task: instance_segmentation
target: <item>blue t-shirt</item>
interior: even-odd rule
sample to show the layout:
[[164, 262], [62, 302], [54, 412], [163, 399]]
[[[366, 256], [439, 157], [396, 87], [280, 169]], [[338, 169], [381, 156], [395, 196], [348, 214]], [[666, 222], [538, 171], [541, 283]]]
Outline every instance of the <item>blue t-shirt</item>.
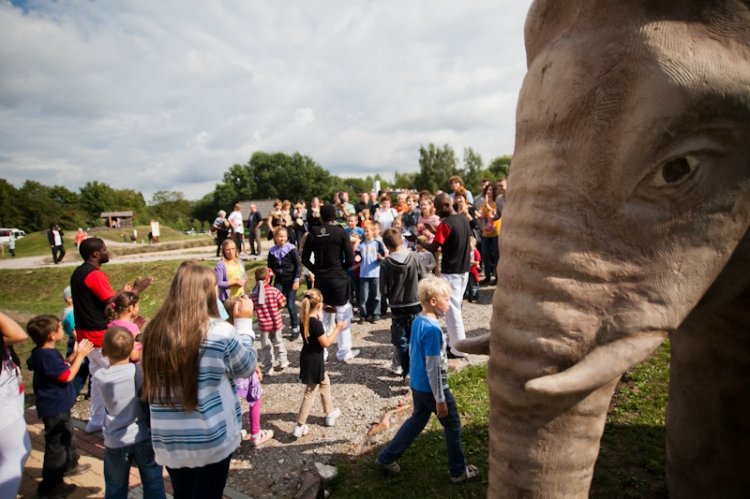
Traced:
[[384, 257], [385, 251], [380, 242], [374, 239], [370, 241], [365, 240], [360, 243], [357, 251], [361, 257], [359, 278], [376, 278], [380, 276], [380, 266], [381, 260], [377, 259], [378, 254]]
[[34, 372], [33, 381], [33, 387], [35, 395], [38, 418], [49, 418], [58, 416], [70, 410], [76, 402], [76, 395], [72, 383], [60, 381], [59, 376], [69, 370], [69, 366], [65, 361], [62, 355], [57, 350], [49, 348], [35, 348], [31, 353], [28, 362], [28, 368]]
[[423, 392], [433, 392], [428, 376], [426, 365], [426, 357], [438, 357], [440, 361], [440, 381], [442, 387], [447, 387], [447, 355], [445, 347], [447, 343], [438, 321], [420, 313], [413, 322], [411, 331], [409, 372], [410, 376], [410, 385], [412, 389]]

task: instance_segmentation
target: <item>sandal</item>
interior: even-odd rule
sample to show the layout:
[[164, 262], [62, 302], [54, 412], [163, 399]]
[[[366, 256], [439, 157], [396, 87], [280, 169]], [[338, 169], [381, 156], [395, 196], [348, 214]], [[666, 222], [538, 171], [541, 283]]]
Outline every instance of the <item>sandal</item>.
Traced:
[[250, 440], [253, 447], [258, 448], [264, 443], [273, 438], [274, 434], [274, 430], [261, 430], [258, 434], [251, 436]]
[[455, 476], [451, 476], [450, 479], [451, 483], [456, 484], [462, 483], [466, 481], [476, 477], [480, 474], [479, 470], [476, 466], [472, 465], [467, 465], [464, 471], [461, 475]]

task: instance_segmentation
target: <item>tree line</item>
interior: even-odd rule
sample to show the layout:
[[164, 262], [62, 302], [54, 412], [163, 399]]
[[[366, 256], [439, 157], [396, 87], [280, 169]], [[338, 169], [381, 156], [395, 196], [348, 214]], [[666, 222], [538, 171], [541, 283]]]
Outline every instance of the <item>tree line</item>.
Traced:
[[447, 179], [453, 175], [461, 175], [468, 189], [476, 193], [483, 178], [494, 180], [508, 175], [511, 157], [506, 155], [494, 159], [485, 167], [481, 156], [469, 148], [464, 150], [462, 166], [453, 149], [447, 144], [440, 147], [431, 144], [419, 147], [419, 172], [395, 173], [393, 182], [389, 182], [377, 175], [360, 178], [344, 178], [333, 175], [308, 156], [296, 152], [292, 154], [280, 153], [254, 152], [245, 164], [235, 164], [228, 169], [212, 191], [196, 201], [187, 200], [180, 191], [157, 191], [148, 203], [140, 192], [130, 189], [116, 189], [99, 181], [88, 181], [77, 193], [63, 186], [47, 186], [29, 179], [17, 188], [0, 177], [0, 226], [21, 228], [27, 231], [44, 230], [55, 222], [68, 229], [101, 225], [100, 214], [106, 211], [134, 211], [135, 224], [145, 224], [154, 219], [178, 229], [193, 228], [207, 228], [220, 209], [229, 210], [237, 200], [258, 199], [272, 199], [309, 200], [315, 196], [330, 200], [335, 192], [345, 190], [353, 197], [358, 193], [371, 190], [375, 180], [379, 180], [383, 189], [409, 188], [434, 192], [447, 188]]

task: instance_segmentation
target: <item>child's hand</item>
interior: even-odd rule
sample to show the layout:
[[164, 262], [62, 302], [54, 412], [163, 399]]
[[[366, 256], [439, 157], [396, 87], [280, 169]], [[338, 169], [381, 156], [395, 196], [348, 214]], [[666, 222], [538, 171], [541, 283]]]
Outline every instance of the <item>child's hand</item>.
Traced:
[[76, 356], [85, 356], [89, 353], [94, 349], [94, 345], [91, 341], [87, 339], [83, 339], [78, 343], [78, 347], [77, 351]]
[[252, 300], [246, 295], [242, 295], [237, 301], [234, 306], [233, 312], [233, 316], [235, 319], [240, 318], [252, 318], [254, 309]]
[[438, 418], [443, 418], [447, 416], [448, 416], [448, 408], [447, 403], [443, 402], [441, 403], [437, 403], [436, 406], [436, 414]]

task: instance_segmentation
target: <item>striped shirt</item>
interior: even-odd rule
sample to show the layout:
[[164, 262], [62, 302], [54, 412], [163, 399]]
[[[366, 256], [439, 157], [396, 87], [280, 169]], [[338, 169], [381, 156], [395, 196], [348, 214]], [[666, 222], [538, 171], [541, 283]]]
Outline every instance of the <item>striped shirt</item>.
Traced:
[[281, 309], [285, 306], [286, 300], [283, 294], [273, 286], [265, 285], [264, 293], [265, 295], [263, 304], [259, 304], [259, 293], [256, 288], [250, 295], [255, 308], [255, 317], [257, 321], [258, 327], [261, 332], [274, 332], [282, 329], [283, 325], [281, 313]]
[[249, 377], [255, 370], [257, 355], [252, 346], [252, 331], [237, 331], [232, 325], [219, 319], [210, 319], [207, 335], [200, 349], [198, 380], [198, 403], [195, 411], [185, 411], [179, 402], [179, 394], [173, 397], [177, 400], [174, 407], [159, 404], [157, 399], [150, 405], [152, 440], [157, 463], [173, 468], [199, 467], [218, 462], [229, 456], [240, 445], [241, 409], [234, 385], [234, 378]]

